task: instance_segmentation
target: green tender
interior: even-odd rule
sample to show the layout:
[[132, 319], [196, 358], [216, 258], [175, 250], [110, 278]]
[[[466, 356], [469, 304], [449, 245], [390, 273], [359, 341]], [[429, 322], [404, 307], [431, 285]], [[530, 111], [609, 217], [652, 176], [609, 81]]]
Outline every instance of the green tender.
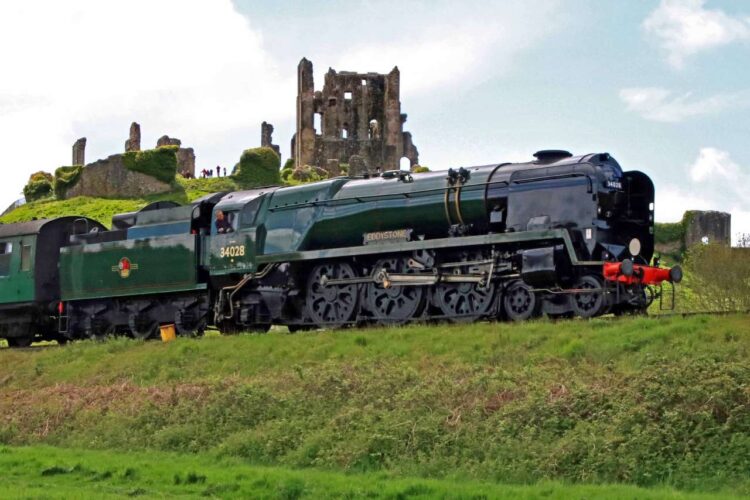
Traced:
[[[205, 283], [198, 283], [197, 266], [198, 235], [173, 235], [172, 236], [135, 240], [127, 240], [62, 248], [60, 261], [61, 277], [61, 296], [63, 301], [94, 299], [113, 297], [170, 293], [206, 288]], [[119, 267], [124, 258], [128, 260], [130, 268], [129, 272], [123, 272]]]

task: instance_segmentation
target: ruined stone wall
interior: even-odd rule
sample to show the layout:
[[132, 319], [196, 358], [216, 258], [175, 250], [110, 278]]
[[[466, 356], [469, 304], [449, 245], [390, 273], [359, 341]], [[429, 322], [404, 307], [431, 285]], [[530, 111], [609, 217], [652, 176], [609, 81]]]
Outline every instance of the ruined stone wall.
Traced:
[[129, 137], [125, 143], [125, 151], [128, 152], [136, 151], [140, 151], [141, 133], [140, 126], [137, 122], [133, 122], [130, 127], [129, 133]]
[[[400, 92], [400, 74], [397, 66], [388, 74], [344, 72], [337, 72], [331, 68], [326, 74], [322, 91], [314, 91], [313, 63], [303, 58], [298, 67], [297, 130], [292, 142], [292, 152], [296, 166], [308, 165], [331, 169], [334, 162], [351, 164], [352, 156], [360, 157], [354, 160], [360, 168], [363, 161], [368, 173], [398, 169], [401, 157], [406, 156], [414, 167], [418, 162], [418, 152], [412, 141], [410, 134], [402, 131], [407, 115], [401, 113]], [[316, 129], [315, 122], [316, 113], [319, 117], [320, 125]]]
[[685, 241], [685, 247], [688, 248], [700, 243], [716, 243], [729, 246], [731, 243], [731, 214], [717, 211], [691, 211], [686, 214]]
[[278, 145], [273, 144], [273, 139], [272, 137], [274, 129], [273, 125], [270, 124], [264, 121], [261, 125], [261, 147], [268, 147], [274, 150], [280, 159], [281, 157], [280, 149]]
[[82, 138], [79, 138], [74, 144], [72, 148], [72, 161], [71, 165], [85, 165], [85, 157], [86, 137]]
[[171, 186], [158, 180], [151, 176], [137, 172], [130, 171], [124, 166], [122, 154], [110, 155], [107, 159], [99, 160], [84, 167], [77, 182], [64, 193], [65, 199], [81, 196], [118, 198], [125, 197], [141, 197], [171, 191]]
[[177, 172], [183, 175], [188, 174], [195, 176], [195, 154], [193, 148], [185, 148], [181, 147], [181, 140], [177, 138], [173, 138], [163, 134], [157, 141], [156, 147], [171, 146], [178, 146], [178, 149], [176, 153], [177, 165]]

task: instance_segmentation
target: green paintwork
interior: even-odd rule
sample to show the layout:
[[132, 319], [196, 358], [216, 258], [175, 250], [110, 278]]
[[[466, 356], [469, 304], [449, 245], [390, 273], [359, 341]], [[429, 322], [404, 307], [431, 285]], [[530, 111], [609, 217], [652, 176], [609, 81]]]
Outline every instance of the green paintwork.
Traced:
[[[122, 296], [140, 295], [192, 290], [205, 288], [205, 283], [199, 283], [197, 273], [197, 257], [198, 235], [173, 235], [139, 240], [129, 240], [67, 247], [62, 249], [60, 258], [61, 280], [61, 293], [63, 301]], [[116, 268], [122, 258], [127, 258], [135, 269], [131, 269], [129, 276], [123, 278]]]
[[594, 266], [603, 265], [602, 261], [582, 261], [577, 258], [569, 233], [566, 229], [554, 229], [552, 230], [529, 231], [513, 233], [503, 233], [463, 237], [459, 238], [446, 238], [423, 241], [414, 241], [341, 248], [307, 251], [302, 251], [264, 255], [257, 258], [258, 266], [273, 263], [314, 260], [356, 256], [406, 252], [424, 249], [459, 248], [485, 245], [504, 244], [522, 244], [526, 242], [532, 242], [536, 244], [542, 244], [546, 242], [563, 245], [573, 266]]
[[[213, 275], [219, 275], [235, 273], [249, 273], [255, 270], [256, 247], [255, 240], [255, 229], [250, 229], [227, 234], [221, 234], [213, 235], [210, 239], [209, 250], [206, 254], [207, 264], [210, 268]], [[236, 250], [233, 255], [230, 249], [239, 249], [243, 248], [244, 255], [237, 255]], [[222, 257], [222, 247], [225, 251]]]
[[[450, 225], [459, 223], [455, 200], [456, 186], [450, 184], [445, 172], [414, 174], [412, 182], [397, 177], [362, 179], [337, 178], [319, 182], [272, 190], [266, 189], [231, 194], [215, 207], [226, 212], [242, 213], [243, 208], [253, 203], [260, 207], [252, 228], [237, 226], [237, 232], [230, 236], [213, 234], [209, 254], [203, 261], [212, 274], [242, 273], [253, 271], [259, 262], [277, 261], [280, 255], [300, 254], [313, 255], [312, 251], [332, 249], [333, 254], [349, 255], [354, 247], [361, 253], [375, 253], [371, 248], [362, 248], [364, 233], [400, 229], [412, 229], [414, 236], [424, 237], [426, 243], [416, 243], [418, 248], [430, 247], [435, 240], [446, 238]], [[487, 182], [496, 166], [468, 168], [469, 178], [460, 191], [460, 212], [462, 221], [480, 231], [486, 226], [488, 218], [485, 197]], [[245, 257], [220, 257], [222, 247], [246, 244]], [[446, 216], [446, 191], [450, 193], [449, 212]]]
[[[1, 257], [8, 260], [7, 275], [0, 276], [0, 303], [5, 304], [27, 302], [35, 301], [34, 265], [36, 250], [36, 245], [37, 235], [35, 234], [17, 236], [2, 238], [2, 243], [10, 243], [12, 246], [12, 252], [8, 257], [0, 256]], [[21, 269], [21, 259], [22, 247], [25, 245], [31, 245], [31, 251], [29, 269], [25, 271]]]

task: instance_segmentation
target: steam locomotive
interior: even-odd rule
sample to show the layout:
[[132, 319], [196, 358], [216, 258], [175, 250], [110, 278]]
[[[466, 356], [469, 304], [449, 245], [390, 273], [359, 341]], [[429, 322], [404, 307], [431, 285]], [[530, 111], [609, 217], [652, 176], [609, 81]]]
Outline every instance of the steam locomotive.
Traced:
[[141, 338], [157, 337], [160, 325], [173, 324], [180, 335], [197, 335], [212, 325], [224, 333], [267, 330], [273, 325], [286, 325], [290, 331], [369, 324], [399, 325], [414, 321], [473, 321], [487, 319], [526, 320], [540, 315], [589, 318], [600, 315], [644, 312], [665, 282], [680, 282], [680, 268], [664, 269], [651, 264], [654, 251], [654, 187], [648, 176], [639, 171], [626, 171], [607, 153], [573, 156], [566, 151], [550, 150], [536, 152], [534, 162], [504, 163], [417, 174], [393, 170], [368, 178], [341, 177], [292, 187], [269, 187], [206, 196], [186, 206], [157, 201], [139, 211], [114, 216], [111, 231], [90, 218], [68, 217], [0, 226], [0, 338], [6, 338], [11, 346], [25, 346], [33, 340], [95, 338], [119, 333]]

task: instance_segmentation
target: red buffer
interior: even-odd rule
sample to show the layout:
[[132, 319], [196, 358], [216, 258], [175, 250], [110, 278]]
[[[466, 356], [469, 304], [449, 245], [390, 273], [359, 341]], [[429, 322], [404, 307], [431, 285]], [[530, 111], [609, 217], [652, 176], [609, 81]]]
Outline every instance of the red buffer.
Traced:
[[621, 262], [608, 262], [603, 264], [603, 275], [606, 280], [629, 284], [658, 285], [665, 281], [672, 283], [680, 283], [683, 274], [680, 266], [675, 266], [669, 269], [665, 268], [635, 264], [631, 260], [627, 259]]

